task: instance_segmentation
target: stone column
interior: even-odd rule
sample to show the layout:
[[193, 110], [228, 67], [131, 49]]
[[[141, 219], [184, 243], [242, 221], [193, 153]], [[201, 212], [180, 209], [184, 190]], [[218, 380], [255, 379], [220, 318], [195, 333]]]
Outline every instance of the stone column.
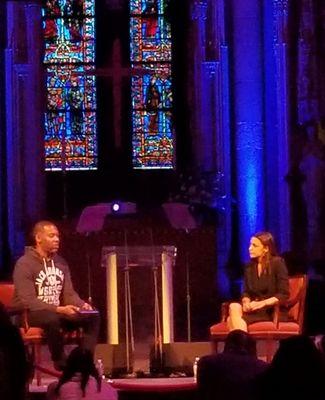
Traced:
[[192, 5], [191, 16], [193, 23], [192, 30], [193, 28], [192, 42], [193, 48], [192, 52], [193, 68], [193, 82], [191, 83], [193, 86], [192, 92], [193, 100], [193, 114], [191, 120], [191, 124], [193, 136], [193, 153], [195, 161], [195, 166], [203, 168], [203, 165], [205, 161], [205, 147], [204, 134], [206, 131], [207, 122], [206, 121], [206, 111], [205, 107], [206, 103], [206, 99], [204, 91], [206, 88], [206, 82], [204, 78], [204, 73], [202, 64], [205, 60], [206, 48], [206, 22], [207, 0], [195, 0]]
[[224, 0], [216, 0], [210, 2], [211, 22], [209, 36], [211, 40], [210, 47], [210, 60], [204, 63], [205, 69], [208, 73], [211, 96], [211, 115], [210, 120], [211, 142], [211, 160], [210, 164], [213, 170], [216, 174], [216, 181], [218, 190], [215, 200], [215, 206], [218, 212], [217, 243], [218, 264], [217, 268], [218, 286], [218, 292], [221, 297], [228, 297], [230, 289], [229, 282], [229, 277], [226, 270], [226, 266], [229, 260], [231, 248], [232, 228], [232, 216], [231, 163], [230, 129], [229, 116], [230, 101], [229, 92], [229, 51], [225, 33], [226, 28], [225, 13], [225, 4]]
[[193, 106], [192, 129], [194, 135], [193, 144], [194, 163], [196, 167], [203, 171], [215, 174], [215, 181], [217, 190], [213, 193], [212, 205], [218, 213], [217, 240], [218, 266], [217, 264], [218, 292], [221, 297], [227, 297], [229, 290], [228, 278], [226, 272], [225, 267], [229, 257], [232, 230], [231, 225], [232, 218], [231, 211], [231, 185], [230, 152], [229, 105], [229, 79], [228, 46], [225, 40], [225, 7], [224, 0], [207, 0], [205, 1], [194, 1], [192, 7], [193, 33], [193, 63], [194, 67], [193, 80]]
[[45, 191], [44, 170], [44, 127], [43, 120], [44, 110], [45, 88], [44, 76], [42, 68], [42, 53], [43, 45], [41, 19], [41, 6], [39, 1], [8, 1], [7, 6], [7, 47], [5, 53], [6, 85], [6, 103], [7, 117], [6, 122], [7, 132], [6, 136], [7, 170], [8, 237], [11, 254], [15, 258], [22, 252], [25, 241], [25, 234], [30, 225], [43, 216]]
[[[2, 94], [0, 97], [0, 172], [1, 170], [0, 177], [0, 278], [3, 272], [5, 275], [5, 268], [6, 262], [5, 255], [7, 250], [6, 241], [7, 234], [6, 231], [6, 181], [5, 173], [6, 169], [5, 156], [5, 100], [4, 96], [5, 90], [4, 61], [4, 57], [0, 56], [0, 93]], [[1, 23], [0, 36], [0, 54], [3, 55], [5, 50], [6, 22], [6, 12], [5, 2], [0, 2], [0, 19]]]
[[233, 96], [233, 120], [235, 137], [236, 183], [236, 192], [238, 216], [238, 235], [240, 256], [242, 260], [247, 260], [247, 249], [250, 237], [254, 232], [264, 228], [265, 219], [264, 166], [264, 151], [263, 94], [263, 58], [262, 35], [262, 9], [260, 0], [249, 0], [243, 1], [233, 0], [231, 4], [232, 8], [232, 46], [233, 86], [232, 90]]
[[[277, 141], [277, 157], [275, 165], [277, 168], [277, 203], [276, 208], [278, 211], [277, 215], [274, 215], [273, 220], [278, 222], [277, 231], [277, 239], [279, 246], [282, 250], [290, 250], [290, 217], [289, 188], [286, 179], [289, 168], [289, 90], [288, 63], [288, 37], [287, 33], [288, 25], [288, 0], [274, 0], [273, 13], [274, 50], [276, 70], [275, 76], [276, 86], [276, 112], [277, 119], [276, 124], [277, 130], [275, 129]], [[274, 204], [270, 204], [269, 207], [274, 209]], [[271, 137], [268, 142], [271, 142]]]

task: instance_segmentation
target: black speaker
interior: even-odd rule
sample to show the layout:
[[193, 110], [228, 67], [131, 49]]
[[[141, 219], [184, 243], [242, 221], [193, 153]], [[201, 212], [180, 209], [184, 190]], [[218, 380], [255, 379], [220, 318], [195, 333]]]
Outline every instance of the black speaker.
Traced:
[[210, 342], [173, 342], [175, 343], [166, 344], [164, 345], [165, 359], [166, 366], [173, 369], [192, 369], [194, 361], [196, 357], [201, 357], [204, 355], [210, 354], [213, 352], [212, 347]]
[[[201, 357], [204, 355], [211, 354], [213, 351], [212, 346], [210, 342], [176, 342], [163, 345], [163, 351], [164, 367], [169, 371], [183, 371], [188, 374], [192, 373], [193, 364], [196, 357]], [[98, 344], [96, 348], [95, 358], [101, 358], [103, 362], [105, 374], [110, 374], [117, 377], [120, 374], [125, 374], [127, 371], [126, 351], [125, 344], [114, 345], [106, 344]], [[131, 354], [129, 362], [131, 366], [133, 365], [135, 360], [133, 360]], [[150, 354], [148, 351], [148, 366]]]

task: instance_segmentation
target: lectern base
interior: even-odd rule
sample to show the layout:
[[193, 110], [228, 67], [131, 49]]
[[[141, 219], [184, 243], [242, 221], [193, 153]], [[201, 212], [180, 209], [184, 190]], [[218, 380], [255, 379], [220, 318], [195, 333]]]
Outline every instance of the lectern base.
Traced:
[[[124, 344], [115, 345], [103, 344], [96, 345], [96, 358], [101, 358], [103, 361], [105, 374], [109, 375], [118, 376], [126, 375], [130, 372], [133, 372], [130, 377], [150, 376], [150, 354], [151, 346], [147, 343], [136, 343], [135, 348], [134, 358], [130, 365], [133, 365], [133, 371], [127, 371], [126, 364], [126, 350]], [[207, 354], [211, 354], [211, 346], [210, 342], [176, 342], [164, 345], [163, 347], [165, 370], [163, 375], [167, 376], [176, 371], [182, 371], [189, 376], [192, 372], [192, 368], [195, 357], [200, 357]], [[151, 376], [161, 375], [157, 370], [157, 374], [153, 373]]]

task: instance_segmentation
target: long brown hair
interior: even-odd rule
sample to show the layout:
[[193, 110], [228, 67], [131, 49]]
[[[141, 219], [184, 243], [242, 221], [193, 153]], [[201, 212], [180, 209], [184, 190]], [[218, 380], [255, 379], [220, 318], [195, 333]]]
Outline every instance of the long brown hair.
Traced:
[[269, 250], [262, 259], [261, 261], [262, 267], [262, 271], [268, 273], [270, 273], [270, 262], [273, 258], [278, 256], [278, 254], [275, 242], [273, 235], [269, 232], [265, 231], [261, 231], [254, 234], [253, 237], [257, 238], [263, 245], [263, 246], [268, 247]]
[[94, 377], [97, 382], [97, 391], [100, 392], [101, 390], [101, 378], [96, 368], [93, 360], [93, 356], [90, 350], [84, 349], [80, 347], [77, 347], [72, 350], [67, 359], [67, 363], [65, 367], [57, 385], [55, 389], [55, 394], [59, 396], [60, 389], [62, 385], [70, 381], [74, 377], [76, 373], [81, 373], [81, 380], [80, 384], [83, 396], [84, 398], [86, 394], [86, 387], [90, 376]]

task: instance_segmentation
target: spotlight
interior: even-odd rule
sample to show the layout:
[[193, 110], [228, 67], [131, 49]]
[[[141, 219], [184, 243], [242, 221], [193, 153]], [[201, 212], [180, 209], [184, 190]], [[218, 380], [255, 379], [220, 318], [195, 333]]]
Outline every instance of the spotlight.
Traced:
[[110, 214], [121, 215], [135, 214], [137, 210], [136, 208], [136, 204], [135, 203], [127, 202], [120, 200], [116, 200], [109, 203]]
[[119, 203], [117, 202], [113, 202], [111, 205], [112, 213], [117, 213], [120, 211], [120, 207], [121, 208]]

